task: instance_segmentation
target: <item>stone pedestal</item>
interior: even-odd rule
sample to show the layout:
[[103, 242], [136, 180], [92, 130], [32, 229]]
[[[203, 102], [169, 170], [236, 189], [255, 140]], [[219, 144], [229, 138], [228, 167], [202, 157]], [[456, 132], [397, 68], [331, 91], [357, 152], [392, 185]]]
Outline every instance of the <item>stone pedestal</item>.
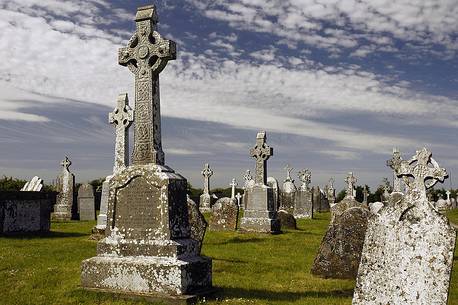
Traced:
[[280, 233], [280, 223], [277, 217], [276, 212], [274, 209], [273, 196], [273, 191], [271, 187], [260, 185], [255, 185], [254, 187], [245, 191], [247, 206], [244, 212], [244, 215], [241, 220], [240, 230], [267, 233]]
[[207, 212], [211, 212], [211, 198], [210, 194], [206, 193], [205, 193], [200, 196], [199, 206], [199, 210], [203, 213]]
[[293, 214], [296, 219], [312, 219], [313, 217], [313, 207], [312, 194], [311, 190], [305, 190], [299, 189], [296, 193], [296, 202], [294, 208]]
[[193, 294], [211, 289], [211, 276], [212, 264], [211, 259], [199, 256], [199, 243], [191, 238], [186, 197], [186, 180], [166, 166], [149, 164], [130, 166], [113, 177], [110, 181], [110, 190], [108, 206], [108, 219], [105, 238], [97, 244], [97, 256], [83, 261], [82, 266], [81, 283], [84, 288], [143, 296], [148, 295], [153, 296], [162, 295], [166, 298], [175, 295]]

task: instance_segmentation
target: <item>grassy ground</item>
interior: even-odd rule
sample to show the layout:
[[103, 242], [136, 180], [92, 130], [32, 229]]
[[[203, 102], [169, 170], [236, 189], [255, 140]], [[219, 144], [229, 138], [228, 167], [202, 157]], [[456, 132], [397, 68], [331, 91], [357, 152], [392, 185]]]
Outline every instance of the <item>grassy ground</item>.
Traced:
[[[258, 234], [220, 233], [208, 232], [203, 247], [203, 254], [213, 258], [213, 286], [220, 288], [215, 299], [202, 302], [208, 304], [330, 304], [351, 304], [354, 282], [345, 280], [325, 280], [312, 277], [309, 271], [329, 220], [329, 213], [317, 214], [317, 219], [299, 221], [299, 229], [274, 236]], [[88, 239], [93, 222], [68, 222], [66, 223], [52, 223], [52, 233], [44, 237], [0, 237], [0, 304], [6, 305], [49, 304], [147, 304], [140, 302], [119, 300], [109, 295], [84, 291], [79, 287], [80, 261], [95, 255], [96, 242]], [[449, 304], [458, 305], [458, 271], [455, 266], [452, 278]], [[458, 224], [458, 210], [449, 213], [450, 220]]]

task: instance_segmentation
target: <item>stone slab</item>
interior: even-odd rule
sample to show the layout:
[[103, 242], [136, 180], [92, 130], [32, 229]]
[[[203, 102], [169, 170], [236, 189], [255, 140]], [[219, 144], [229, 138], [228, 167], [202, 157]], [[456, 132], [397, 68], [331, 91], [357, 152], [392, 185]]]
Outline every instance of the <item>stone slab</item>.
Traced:
[[294, 230], [297, 229], [297, 226], [295, 217], [291, 214], [286, 211], [282, 210], [281, 210], [277, 212], [277, 216], [279, 220], [281, 225], [281, 229], [290, 229]]
[[313, 211], [312, 192], [309, 190], [305, 190], [299, 189], [296, 194], [296, 202], [294, 208], [293, 214], [296, 219], [312, 219], [313, 217]]
[[238, 215], [238, 208], [237, 204], [235, 200], [227, 197], [219, 199], [213, 206], [208, 228], [212, 231], [234, 231], [237, 229]]
[[193, 200], [188, 197], [187, 200], [189, 221], [191, 233], [191, 238], [198, 242], [198, 254], [201, 254], [201, 249], [205, 235], [208, 224], [204, 217], [200, 211], [198, 206]]

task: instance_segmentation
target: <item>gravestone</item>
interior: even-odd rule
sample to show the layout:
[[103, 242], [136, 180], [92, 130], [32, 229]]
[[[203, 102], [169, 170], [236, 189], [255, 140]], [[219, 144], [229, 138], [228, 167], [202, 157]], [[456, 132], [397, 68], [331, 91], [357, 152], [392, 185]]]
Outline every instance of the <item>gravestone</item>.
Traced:
[[79, 219], [82, 221], [91, 220], [95, 220], [95, 203], [93, 187], [91, 184], [84, 184], [79, 187], [78, 194], [78, 207]]
[[285, 167], [287, 174], [286, 178], [283, 183], [280, 198], [280, 209], [285, 211], [289, 213], [289, 214], [293, 214], [295, 206], [296, 195], [297, 189], [291, 176], [291, 172], [294, 168], [291, 168], [289, 164]]
[[394, 166], [397, 176], [403, 179], [406, 185], [406, 195], [396, 192], [391, 195], [387, 203], [382, 207], [378, 213], [370, 216], [353, 300], [353, 305], [380, 304], [401, 304], [409, 305], [428, 304], [443, 305], [447, 304], [449, 284], [455, 248], [456, 232], [450, 225], [446, 217], [437, 211], [427, 198], [426, 191], [439, 181], [443, 182], [447, 175], [446, 170], [438, 165], [429, 150], [424, 148], [417, 151], [415, 156]]
[[[100, 206], [99, 214], [97, 216], [97, 222], [96, 226], [92, 229], [92, 233], [96, 235], [103, 236], [104, 236], [106, 227], [107, 219], [108, 198], [109, 194], [109, 181], [112, 176], [112, 175], [108, 176], [107, 176], [102, 184], [102, 188]], [[98, 236], [97, 239], [99, 239]]]
[[280, 193], [277, 179], [276, 179], [273, 177], [268, 177], [267, 180], [267, 186], [271, 187], [273, 191], [274, 209], [277, 210], [278, 210], [280, 201]]
[[246, 208], [244, 212], [244, 215], [241, 220], [240, 229], [243, 231], [248, 231], [268, 233], [276, 233], [280, 231], [280, 224], [277, 218], [276, 212], [273, 199], [273, 192], [272, 188], [266, 185], [267, 175], [267, 161], [273, 153], [273, 149], [266, 144], [266, 132], [259, 132], [257, 135], [256, 146], [250, 150], [250, 155], [256, 159], [256, 169], [255, 182], [254, 186], [245, 190], [246, 202]]
[[400, 151], [396, 148], [393, 148], [393, 154], [392, 159], [386, 161], [387, 166], [393, 169], [393, 192], [402, 192], [402, 185], [401, 180], [396, 174], [394, 168], [398, 166], [402, 160]]
[[31, 180], [26, 183], [20, 191], [39, 192], [40, 192], [43, 186], [43, 180], [37, 176], [34, 176]]
[[235, 194], [236, 188], [238, 184], [239, 183], [237, 183], [235, 178], [233, 178], [230, 185], [231, 187], [231, 199], [235, 199]]
[[362, 203], [367, 206], [368, 206], [368, 193], [369, 195], [367, 185], [365, 185], [363, 189], [363, 201]]
[[325, 278], [350, 279], [355, 279], [357, 274], [359, 264], [363, 247], [368, 218], [370, 213], [367, 207], [355, 200], [353, 189], [357, 179], [350, 173], [346, 180], [348, 185], [347, 190], [347, 196], [342, 200], [332, 206], [332, 216], [330, 224], [320, 246], [319, 250], [312, 267], [312, 274]]
[[440, 212], [443, 213], [447, 212], [446, 211], [451, 209], [451, 204], [450, 200], [448, 200], [442, 197], [443, 198], [439, 198], [437, 202], [435, 204], [436, 209]]
[[208, 224], [204, 217], [200, 211], [198, 206], [188, 195], [187, 197], [188, 217], [189, 221], [191, 234], [191, 238], [198, 242], [198, 252], [200, 255], [203, 242]]
[[294, 217], [298, 219], [313, 219], [313, 203], [312, 199], [313, 195], [309, 185], [310, 185], [311, 181], [311, 171], [308, 169], [304, 169], [297, 174], [302, 184], [296, 194], [296, 200], [293, 213]]
[[277, 216], [279, 220], [281, 227], [281, 229], [293, 229], [293, 230], [297, 229], [297, 226], [295, 217], [291, 214], [284, 210], [280, 210], [277, 212]]
[[67, 157], [61, 162], [62, 168], [62, 174], [58, 178], [58, 193], [55, 206], [54, 204], [54, 211], [51, 215], [52, 220], [59, 221], [67, 221], [71, 220], [72, 216], [72, 211], [74, 195], [74, 188], [75, 180], [74, 175], [70, 172], [69, 168], [72, 162]]
[[204, 184], [203, 193], [200, 197], [199, 206], [200, 211], [203, 212], [210, 212], [211, 210], [211, 197], [209, 193], [210, 189], [210, 178], [213, 174], [213, 172], [210, 168], [208, 163], [204, 164], [204, 168], [201, 173], [203, 175], [204, 179]]
[[330, 206], [331, 209], [332, 207], [335, 203], [336, 198], [335, 193], [334, 182], [335, 182], [334, 178], [330, 178], [328, 185], [327, 192], [327, 196], [328, 202]]
[[237, 204], [240, 210], [241, 205], [241, 201], [242, 195], [238, 192], [236, 196], [235, 197], [237, 201]]
[[243, 187], [244, 192], [242, 196], [242, 207], [245, 211], [246, 207], [247, 201], [247, 195], [246, 197], [247, 190], [253, 188], [255, 184], [255, 182], [251, 174], [250, 170], [246, 170], [245, 174], [243, 175], [244, 181], [244, 189]]
[[319, 212], [326, 212], [330, 211], [330, 206], [328, 201], [324, 199], [323, 193], [319, 186], [316, 186], [312, 188], [313, 198], [312, 197], [313, 203], [313, 209]]
[[218, 200], [212, 207], [212, 211], [209, 223], [209, 229], [212, 231], [234, 231], [237, 229], [238, 213], [238, 207], [235, 199], [225, 197]]
[[98, 242], [96, 256], [82, 262], [81, 281], [83, 288], [93, 290], [169, 302], [196, 300], [196, 294], [204, 294], [211, 287], [212, 261], [199, 255], [199, 242], [191, 238], [186, 191], [188, 181], [165, 164], [161, 141], [159, 74], [165, 67], [168, 61], [176, 58], [175, 42], [163, 38], [156, 30], [158, 20], [155, 5], [138, 8], [136, 16], [136, 31], [126, 47], [119, 50], [119, 64], [128, 67], [135, 77], [134, 141], [131, 165], [114, 174], [109, 183], [108, 216], [105, 238]]

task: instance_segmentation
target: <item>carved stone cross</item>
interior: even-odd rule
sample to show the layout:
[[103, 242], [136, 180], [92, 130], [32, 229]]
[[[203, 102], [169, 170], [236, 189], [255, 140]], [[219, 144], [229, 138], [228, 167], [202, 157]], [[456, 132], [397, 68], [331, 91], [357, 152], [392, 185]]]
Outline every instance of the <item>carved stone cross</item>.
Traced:
[[241, 203], [240, 202], [242, 197], [243, 196], [239, 193], [239, 191], [235, 197], [237, 200], [237, 204], [239, 207]]
[[117, 101], [117, 106], [109, 115], [109, 123], [114, 125], [116, 129], [115, 156], [115, 161], [113, 171], [113, 173], [117, 173], [124, 168], [129, 165], [128, 151], [129, 147], [129, 143], [128, 128], [132, 124], [133, 118], [133, 110], [130, 108], [127, 93], [119, 94]]
[[287, 171], [287, 176], [285, 181], [293, 181], [293, 179], [291, 177], [291, 173], [293, 169], [288, 163], [284, 169]]
[[353, 172], [349, 172], [347, 177], [346, 177], [345, 181], [347, 184], [347, 192], [346, 197], [354, 197], [355, 183], [356, 185], [357, 179], [353, 174]]
[[120, 65], [127, 66], [131, 72], [135, 75], [135, 121], [133, 159], [133, 164], [143, 164], [152, 163], [160, 165], [164, 165], [164, 154], [162, 150], [161, 135], [160, 99], [159, 90], [159, 74], [165, 67], [168, 61], [176, 59], [176, 47], [175, 42], [162, 38], [160, 34], [156, 31], [158, 20], [155, 5], [139, 7], [136, 16], [136, 31], [128, 43], [127, 47], [119, 49], [118, 60]]
[[65, 171], [69, 172], [69, 168], [72, 163], [69, 159], [67, 155], [65, 158], [66, 159], [62, 161], [61, 164], [63, 167], [63, 171]]
[[266, 185], [267, 181], [267, 161], [273, 154], [273, 148], [269, 147], [266, 143], [266, 134], [264, 131], [257, 134], [256, 146], [250, 150], [250, 155], [256, 159], [256, 168], [255, 183], [261, 185]]
[[446, 192], [447, 200], [450, 204], [450, 198], [451, 192], [448, 190]]
[[388, 160], [387, 159], [386, 165], [393, 169], [394, 178], [393, 187], [393, 192], [401, 192], [401, 179], [397, 177], [395, 173], [394, 172], [394, 168], [400, 165], [400, 163], [402, 160], [401, 155], [398, 149], [394, 147], [393, 151], [393, 155], [392, 159]]
[[231, 194], [231, 199], [234, 199], [235, 197], [235, 189], [238, 184], [239, 183], [237, 183], [235, 178], [233, 178], [231, 183], [230, 186], [232, 187]]
[[309, 185], [311, 182], [311, 171], [308, 169], [304, 169], [298, 172], [298, 177], [302, 184], [300, 188], [302, 190], [309, 190]]
[[210, 168], [208, 163], [207, 162], [204, 166], [204, 168], [201, 173], [203, 175], [204, 179], [204, 188], [203, 193], [205, 194], [209, 194], [210, 186], [210, 178], [213, 174], [213, 172]]

